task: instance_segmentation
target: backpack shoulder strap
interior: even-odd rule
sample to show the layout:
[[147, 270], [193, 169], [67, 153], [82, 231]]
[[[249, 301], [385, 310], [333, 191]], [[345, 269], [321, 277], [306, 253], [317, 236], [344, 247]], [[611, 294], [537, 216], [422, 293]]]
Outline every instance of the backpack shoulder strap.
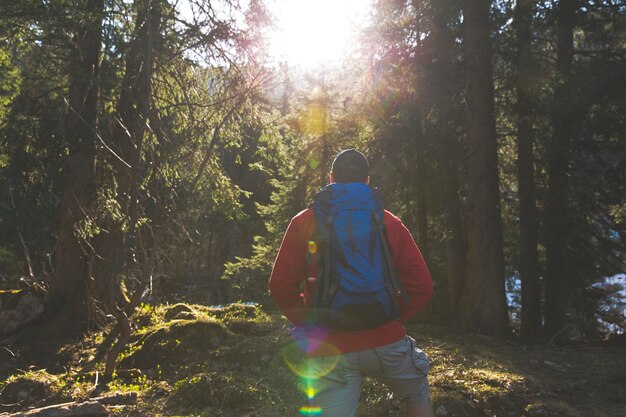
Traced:
[[316, 290], [312, 303], [313, 307], [320, 307], [325, 306], [328, 301], [330, 294], [330, 241], [332, 230], [333, 217], [329, 213], [327, 204], [330, 196], [330, 190], [323, 188], [315, 196], [310, 206], [314, 213], [316, 224], [314, 235], [317, 241], [318, 251], [318, 272]]
[[[379, 235], [383, 253], [384, 261], [392, 287], [395, 292], [399, 292], [405, 305], [409, 303], [408, 295], [402, 283], [398, 278], [393, 262], [392, 255], [389, 247], [387, 231], [384, 221], [384, 212], [382, 206], [382, 199], [380, 195], [380, 190], [376, 188], [373, 190], [373, 194], [375, 211], [373, 214], [375, 224]], [[395, 303], [395, 297], [393, 297], [394, 301]]]

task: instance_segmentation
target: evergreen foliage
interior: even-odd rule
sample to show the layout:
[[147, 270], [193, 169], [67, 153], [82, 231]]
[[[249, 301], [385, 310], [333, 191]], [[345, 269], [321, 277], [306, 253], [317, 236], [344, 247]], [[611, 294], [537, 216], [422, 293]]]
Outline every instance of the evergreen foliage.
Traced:
[[[93, 327], [107, 322], [106, 314], [145, 301], [187, 301], [216, 305], [241, 300], [268, 303], [266, 284], [283, 233], [293, 215], [306, 208], [316, 190], [325, 184], [333, 156], [342, 148], [357, 147], [370, 157], [372, 185], [382, 188], [385, 207], [401, 217], [416, 238], [438, 287], [424, 318], [448, 325], [467, 324], [481, 332], [506, 337], [507, 319], [526, 341], [565, 339], [597, 340], [625, 328], [623, 279], [626, 226], [626, 8], [616, 0], [483, 1], [477, 21], [468, 2], [441, 0], [375, 2], [358, 50], [343, 67], [306, 73], [268, 61], [265, 33], [272, 19], [263, 1], [190, 1], [188, 10], [169, 0], [67, 0], [57, 1], [27, 0], [0, 4], [0, 275], [14, 286], [21, 275], [40, 283], [65, 304], [70, 293], [59, 277], [69, 259], [80, 259], [79, 281], [87, 286], [82, 300], [93, 307], [80, 314]], [[84, 40], [91, 23], [101, 25], [97, 64], [89, 64]], [[68, 196], [74, 179], [85, 184], [78, 205]], [[70, 235], [76, 244], [67, 258], [61, 244]], [[82, 156], [86, 168], [74, 175], [71, 162]], [[80, 107], [91, 91], [94, 115]], [[506, 288], [508, 293], [496, 290], [489, 302], [478, 302], [492, 288]], [[74, 208], [68, 235], [63, 232], [69, 206]], [[476, 159], [486, 145], [497, 159]], [[497, 243], [489, 256], [476, 244]], [[497, 329], [488, 327], [495, 316], [502, 317]], [[489, 228], [489, 239], [478, 236], [479, 228]], [[475, 111], [486, 96], [480, 121]]]

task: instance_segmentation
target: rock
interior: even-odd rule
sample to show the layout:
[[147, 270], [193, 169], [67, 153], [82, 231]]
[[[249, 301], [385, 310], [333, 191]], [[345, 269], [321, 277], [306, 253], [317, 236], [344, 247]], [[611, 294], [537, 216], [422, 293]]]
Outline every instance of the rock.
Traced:
[[20, 328], [26, 324], [32, 321], [43, 312], [44, 306], [44, 301], [42, 296], [28, 290], [2, 290], [0, 293], [0, 334], [8, 334]]
[[181, 312], [177, 314], [174, 318], [174, 320], [195, 320], [199, 317], [193, 312], [187, 311], [181, 311]]
[[214, 320], [203, 319], [193, 321], [189, 320], [172, 321], [160, 328], [146, 335], [131, 348], [132, 353], [120, 361], [119, 368], [138, 368], [144, 370], [147, 374], [149, 369], [155, 368], [159, 365], [168, 364], [177, 367], [194, 361], [197, 353], [223, 346], [227, 340], [234, 339], [234, 335], [225, 325]]
[[182, 313], [194, 313], [192, 308], [185, 304], [181, 303], [172, 306], [167, 310], [164, 316], [165, 320], [169, 321], [177, 318], [178, 315]]
[[49, 389], [45, 382], [30, 378], [23, 377], [25, 378], [18, 378], [6, 384], [0, 393], [0, 403], [13, 405], [22, 404], [28, 405], [45, 398], [48, 394]]
[[258, 304], [254, 303], [232, 303], [225, 306], [209, 307], [209, 313], [218, 319], [228, 321], [235, 319], [251, 319], [256, 317], [259, 310], [258, 308]]

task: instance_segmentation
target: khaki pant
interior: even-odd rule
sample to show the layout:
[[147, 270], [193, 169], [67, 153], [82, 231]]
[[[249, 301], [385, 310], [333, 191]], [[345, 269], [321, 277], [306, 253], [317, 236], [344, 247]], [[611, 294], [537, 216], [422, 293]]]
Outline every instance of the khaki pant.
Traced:
[[372, 377], [385, 384], [395, 395], [404, 400], [412, 403], [421, 404], [429, 400], [429, 390], [427, 378], [429, 367], [429, 361], [425, 353], [416, 347], [416, 341], [408, 335], [398, 341], [384, 346], [333, 356], [315, 357], [311, 362], [311, 375], [320, 375], [309, 379], [311, 386], [310, 395], [310, 408], [319, 410], [324, 417], [354, 417], [359, 401], [361, 384], [364, 376]]

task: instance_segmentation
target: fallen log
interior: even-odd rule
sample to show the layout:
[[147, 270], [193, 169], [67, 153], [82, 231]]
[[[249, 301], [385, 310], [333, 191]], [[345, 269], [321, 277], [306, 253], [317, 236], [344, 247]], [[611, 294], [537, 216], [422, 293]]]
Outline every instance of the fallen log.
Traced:
[[73, 402], [54, 405], [25, 411], [11, 414], [6, 413], [0, 414], [0, 417], [109, 417], [110, 415], [104, 405], [97, 401], [86, 401], [88, 402], [79, 403]]

